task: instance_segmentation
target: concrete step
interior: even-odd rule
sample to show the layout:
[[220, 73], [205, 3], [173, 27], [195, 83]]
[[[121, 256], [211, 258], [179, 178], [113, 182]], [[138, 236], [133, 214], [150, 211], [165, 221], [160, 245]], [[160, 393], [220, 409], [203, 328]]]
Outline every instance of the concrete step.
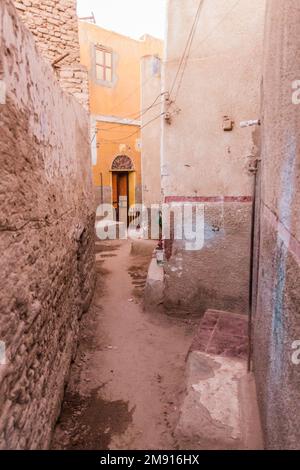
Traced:
[[253, 375], [247, 373], [247, 317], [226, 312], [208, 311], [202, 320], [188, 355], [186, 371], [186, 394], [180, 412], [180, 416], [175, 433], [181, 449], [215, 450], [232, 450], [263, 449], [263, 442], [259, 415], [256, 397], [256, 389]]
[[235, 358], [247, 359], [248, 349], [248, 316], [224, 311], [214, 310], [208, 310], [201, 320], [190, 349], [191, 353], [193, 350], [205, 352], [209, 354], [218, 355]]

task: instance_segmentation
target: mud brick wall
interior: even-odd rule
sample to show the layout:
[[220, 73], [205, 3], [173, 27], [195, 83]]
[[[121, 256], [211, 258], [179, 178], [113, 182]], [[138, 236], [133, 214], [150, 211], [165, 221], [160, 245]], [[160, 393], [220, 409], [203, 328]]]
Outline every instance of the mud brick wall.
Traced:
[[293, 89], [292, 84], [295, 80], [300, 80], [300, 34], [299, 29], [300, 13], [298, 0], [269, 0], [268, 5], [266, 27], [265, 56], [263, 76], [262, 174], [261, 203], [261, 227], [257, 310], [255, 320], [254, 345], [254, 365], [267, 449], [300, 449], [300, 365], [293, 361], [293, 343], [300, 340], [300, 225], [299, 221], [300, 207], [300, 105], [292, 102]]
[[87, 111], [89, 108], [89, 89], [88, 76], [87, 69], [83, 65], [77, 64], [79, 65], [68, 66], [64, 66], [60, 67], [57, 71], [59, 79], [60, 86], [67, 92], [73, 95], [85, 108]]
[[58, 79], [65, 90], [74, 95], [79, 102], [87, 109], [89, 104], [88, 75], [86, 68], [80, 65], [80, 51], [78, 29], [78, 21], [76, 9], [77, 0], [14, 0], [15, 6], [23, 21], [35, 37], [38, 49], [50, 64], [67, 53], [68, 55], [60, 61], [55, 69], [57, 74]]
[[80, 63], [78, 24], [76, 9], [76, 0], [16, 0], [14, 3], [24, 22], [34, 35], [39, 49], [44, 57], [48, 58], [48, 60], [52, 62], [60, 56], [66, 53], [71, 54], [64, 60], [64, 64], [73, 65], [75, 62]]
[[94, 285], [94, 264], [93, 248], [94, 206], [90, 165], [89, 122], [88, 115], [73, 97], [63, 92], [56, 80], [52, 69], [40, 56], [33, 37], [20, 20], [11, 1], [0, 0], [0, 80], [2, 91], [0, 111], [0, 232], [1, 267], [0, 274], [0, 339], [6, 346], [6, 364], [0, 365], [0, 449], [43, 449], [48, 447], [52, 430], [58, 415], [72, 357], [75, 353], [80, 318], [89, 305]]

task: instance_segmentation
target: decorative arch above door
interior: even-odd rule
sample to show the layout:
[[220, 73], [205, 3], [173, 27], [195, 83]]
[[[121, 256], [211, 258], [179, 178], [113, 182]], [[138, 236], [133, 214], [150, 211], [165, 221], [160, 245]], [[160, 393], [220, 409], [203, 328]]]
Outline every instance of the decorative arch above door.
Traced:
[[114, 171], [134, 171], [134, 166], [132, 161], [131, 158], [126, 155], [119, 155], [113, 161], [111, 170]]

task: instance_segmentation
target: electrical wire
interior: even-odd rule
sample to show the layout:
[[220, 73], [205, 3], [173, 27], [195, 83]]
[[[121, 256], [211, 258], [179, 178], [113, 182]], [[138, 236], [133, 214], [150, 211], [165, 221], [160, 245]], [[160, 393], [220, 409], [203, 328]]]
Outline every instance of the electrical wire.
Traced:
[[225, 14], [220, 20], [207, 34], [198, 44], [199, 45], [205, 42], [208, 37], [217, 29], [230, 14], [237, 6], [241, 1], [242, 0], [237, 0], [234, 4]]
[[204, 0], [202, 0], [199, 5], [198, 14], [198, 15], [195, 22], [193, 31], [191, 37], [190, 42], [186, 56], [183, 67], [180, 79], [177, 88], [174, 99], [174, 103], [177, 100], [181, 86], [182, 86], [184, 76], [188, 62], [192, 46], [196, 31], [197, 31], [198, 22], [200, 17], [201, 10], [204, 2]]
[[100, 143], [101, 146], [101, 142], [106, 143], [115, 143], [117, 144], [123, 141], [128, 139], [133, 136], [137, 134], [144, 128], [162, 116], [166, 114], [164, 111], [163, 113], [161, 113], [157, 116], [146, 123], [134, 132], [128, 135], [118, 139], [112, 140], [105, 140], [103, 139]]
[[[190, 33], [176, 73], [170, 91], [170, 98], [175, 88], [178, 77], [180, 77], [173, 104], [176, 102], [183, 80], [190, 54], [198, 23], [202, 7], [205, 0], [200, 0]], [[237, 0], [237, 1], [222, 18], [208, 33], [198, 44], [199, 45], [204, 43], [207, 39], [220, 25], [233, 10], [234, 10], [241, 0]], [[126, 123], [130, 125], [132, 122], [148, 112], [152, 108], [162, 103], [155, 103], [159, 97], [164, 95], [168, 92], [164, 92], [157, 97], [152, 105], [147, 108], [136, 115], [135, 119]], [[139, 128], [136, 132], [118, 140], [121, 141], [130, 137], [138, 133], [143, 128], [158, 118], [167, 113], [163, 113]], [[93, 142], [98, 131], [98, 130], [105, 131], [123, 126], [125, 124], [118, 124], [105, 129], [100, 128], [96, 129], [95, 133], [91, 141], [91, 144]], [[124, 100], [115, 105], [114, 110], [119, 105], [128, 100], [140, 87], [136, 87]], [[142, 87], [152, 78], [150, 77], [142, 83]], [[105, 143], [118, 143], [117, 141], [109, 140]], [[133, 116], [133, 114], [126, 116], [129, 117]]]
[[94, 134], [90, 142], [91, 145], [95, 139], [95, 138], [97, 134], [98, 130], [95, 130]]
[[144, 115], [153, 108], [157, 106], [162, 104], [162, 102], [156, 103], [158, 99], [162, 96], [163, 96], [168, 93], [166, 92], [161, 92], [156, 98], [152, 104], [143, 110], [137, 115], [136, 115], [135, 119], [123, 124], [117, 124], [112, 126], [108, 128], [97, 128], [91, 140], [90, 144], [92, 144], [99, 130], [100, 131], [109, 131], [113, 129], [121, 127], [125, 125], [129, 125], [133, 123], [135, 120]]
[[170, 99], [175, 87], [180, 71], [185, 59], [188, 50], [190, 50], [191, 44], [192, 43], [197, 26], [204, 0], [200, 0], [194, 19], [185, 47], [182, 56], [176, 73], [170, 90]]
[[[133, 91], [128, 94], [125, 98], [117, 103], [112, 107], [112, 111], [114, 110], [122, 104], [124, 103], [134, 95], [139, 89], [144, 87], [152, 78], [151, 76], [147, 78], [142, 84], [135, 87]], [[125, 115], [124, 117], [126, 117]]]
[[[162, 105], [162, 102], [158, 102], [160, 103], [157, 103], [150, 108], [144, 109], [139, 115], [138, 114], [134, 120], [130, 120], [127, 122], [117, 124], [108, 128], [97, 128], [98, 130], [105, 131], [110, 131], [113, 129], [121, 127], [128, 125], [140, 125], [136, 123], [136, 119], [137, 119], [147, 113], [149, 110], [154, 108], [160, 105]], [[137, 124], [134, 124], [135, 123]]]
[[[141, 87], [143, 87], [149, 82], [152, 77], [150, 75], [143, 83], [137, 87], [126, 97], [115, 105], [112, 109], [113, 110], [117, 108], [120, 104], [122, 104], [128, 100], [131, 96], [135, 94], [137, 90]], [[128, 115], [122, 117], [122, 119], [126, 119], [127, 117], [131, 117], [135, 116], [135, 118], [130, 122], [126, 124], [130, 124], [150, 110], [153, 106], [152, 104], [150, 107], [145, 109], [140, 112], [132, 113]], [[114, 126], [109, 127], [111, 128], [103, 129], [99, 128], [99, 130], [109, 130], [115, 128], [117, 128], [124, 125], [125, 124], [117, 124]], [[90, 142], [90, 144], [92, 144], [97, 134], [98, 130], [97, 128]], [[155, 100], [154, 103], [156, 103], [157, 99], [161, 96], [165, 95], [168, 92], [164, 92], [159, 95], [158, 96]], [[159, 102], [158, 104], [154, 106], [156, 106], [160, 104]]]
[[[201, 41], [197, 43], [197, 47], [198, 46], [204, 43], [210, 36], [223, 22], [237, 6], [240, 2], [242, 0], [237, 0], [234, 4], [225, 14], [220, 20], [204, 37]], [[178, 96], [183, 80], [184, 75], [187, 65], [189, 58], [189, 54], [190, 54], [193, 41], [193, 38], [190, 44], [188, 55], [186, 57], [185, 63], [183, 71], [181, 75], [180, 81], [178, 86], [177, 89], [174, 101], [175, 102]], [[178, 77], [179, 73], [179, 69], [177, 75], [176, 80]], [[195, 29], [193, 36], [194, 37], [196, 31]], [[174, 88], [175, 84], [173, 87]]]
[[157, 106], [162, 105], [162, 101], [161, 101], [158, 103], [156, 103], [158, 99], [162, 96], [166, 94], [166, 92], [162, 92], [164, 93], [159, 94], [151, 105], [146, 108], [137, 114], [134, 119], [122, 124], [117, 124], [107, 128], [97, 128], [97, 130], [105, 131], [105, 132], [121, 127], [125, 125], [129, 125], [135, 122], [136, 119], [138, 119], [144, 115], [153, 108]]

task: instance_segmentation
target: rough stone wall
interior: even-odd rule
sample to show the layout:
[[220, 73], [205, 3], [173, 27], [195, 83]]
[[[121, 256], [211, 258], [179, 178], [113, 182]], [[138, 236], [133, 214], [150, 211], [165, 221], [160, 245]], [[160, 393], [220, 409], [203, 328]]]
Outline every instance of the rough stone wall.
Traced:
[[[199, 0], [168, 0], [168, 32], [162, 90], [171, 92], [170, 101], [174, 103], [164, 109], [171, 114], [171, 122], [163, 123], [162, 144], [162, 188], [164, 201], [202, 203], [205, 207], [205, 245], [202, 250], [186, 252], [180, 242], [174, 241], [170, 258], [165, 267], [166, 274], [165, 307], [180, 314], [203, 313], [207, 308], [228, 309], [238, 313], [248, 313], [250, 229], [253, 187], [253, 176], [249, 171], [249, 166], [258, 153], [255, 128], [240, 129], [240, 121], [258, 118], [260, 113], [260, 93], [265, 5], [264, 0], [247, 1], [224, 0], [204, 1], [187, 63], [183, 73], [181, 69], [174, 87], [173, 83], [199, 4]], [[225, 131], [223, 127], [227, 121], [232, 121], [232, 128]]]
[[72, 94], [76, 98], [79, 103], [83, 105], [86, 110], [89, 110], [89, 90], [88, 73], [86, 68], [82, 65], [78, 64], [79, 65], [67, 66], [63, 66], [58, 69], [57, 70], [60, 86], [68, 93]]
[[0, 365], [0, 449], [43, 449], [48, 447], [53, 427], [58, 415], [71, 360], [75, 352], [80, 317], [88, 307], [94, 284], [93, 246], [94, 242], [94, 209], [90, 162], [89, 127], [88, 115], [73, 97], [64, 93], [55, 78], [52, 69], [39, 55], [33, 37], [21, 22], [11, 1], [0, 0], [0, 83], [5, 84], [6, 92], [0, 104], [0, 236], [1, 263], [0, 278], [0, 339], [6, 345], [6, 365]]
[[297, 92], [295, 105], [292, 100], [293, 89], [291, 84], [296, 80], [300, 80], [299, 68], [300, 64], [300, 13], [298, 0], [268, 0], [265, 42], [265, 58], [263, 78], [262, 174], [261, 203], [259, 277], [257, 309], [255, 320], [254, 343], [254, 364], [267, 448], [274, 449], [300, 449], [300, 366], [297, 362], [300, 356], [293, 347], [293, 343], [300, 340], [300, 155], [299, 151], [300, 139], [300, 111], [299, 92]]
[[77, 0], [14, 0], [14, 3], [23, 21], [33, 34], [40, 52], [51, 64], [61, 57], [68, 53], [55, 67], [58, 79], [65, 90], [74, 95], [79, 102], [87, 109], [89, 105], [89, 98], [88, 75], [86, 68], [80, 64], [80, 48], [79, 43], [78, 20], [76, 9]]
[[75, 62], [80, 63], [78, 24], [76, 9], [77, 0], [15, 0], [15, 5], [24, 22], [34, 35], [39, 49], [44, 57], [45, 57], [51, 62], [66, 53], [71, 54], [64, 59], [64, 64], [73, 65]]

